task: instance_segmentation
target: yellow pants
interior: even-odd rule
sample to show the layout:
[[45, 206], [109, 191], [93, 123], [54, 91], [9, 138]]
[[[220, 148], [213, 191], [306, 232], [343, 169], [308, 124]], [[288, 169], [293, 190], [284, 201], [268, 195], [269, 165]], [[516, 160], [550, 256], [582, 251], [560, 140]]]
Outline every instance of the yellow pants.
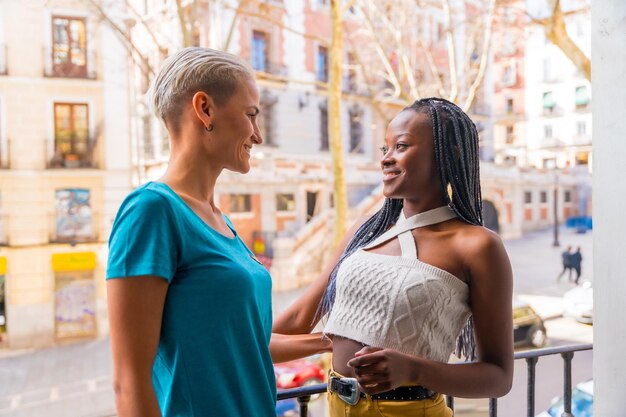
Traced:
[[[350, 405], [345, 402], [335, 393], [328, 392], [327, 396], [330, 414], [330, 417], [401, 417], [405, 416], [410, 417], [452, 417], [453, 413], [451, 409], [446, 406], [443, 395], [437, 394], [430, 399], [407, 401], [385, 400], [372, 400], [369, 395], [360, 399], [356, 405]], [[333, 371], [331, 371], [330, 375], [340, 377], [342, 376]]]

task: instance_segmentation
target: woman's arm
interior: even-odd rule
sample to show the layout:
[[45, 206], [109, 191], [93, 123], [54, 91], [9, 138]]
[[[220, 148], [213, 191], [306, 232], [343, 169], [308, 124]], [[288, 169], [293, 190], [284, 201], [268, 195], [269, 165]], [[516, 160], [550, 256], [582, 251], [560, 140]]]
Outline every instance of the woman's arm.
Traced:
[[478, 356], [478, 362], [463, 364], [449, 364], [436, 362], [386, 349], [364, 348], [347, 364], [353, 367], [361, 385], [367, 393], [380, 393], [406, 384], [423, 386], [435, 391], [454, 396], [469, 398], [483, 398], [504, 396], [510, 390], [513, 372], [512, 290], [512, 273], [508, 257], [498, 236], [489, 232], [467, 238], [465, 256], [471, 280], [470, 291], [470, 301], [474, 322]]
[[288, 335], [272, 333], [272, 335], [269, 348], [272, 356], [272, 361], [275, 363], [285, 362], [296, 359], [316, 354], [332, 351], [332, 342], [320, 333], [293, 335]]
[[330, 275], [351, 239], [358, 229], [368, 218], [364, 217], [358, 220], [346, 233], [344, 238], [338, 247], [332, 259], [316, 280], [312, 283], [305, 293], [275, 319], [273, 325], [273, 332], [285, 335], [292, 335], [310, 333], [317, 323], [315, 316], [318, 306], [327, 286]]
[[167, 280], [153, 276], [137, 276], [124, 278], [108, 279], [107, 284], [107, 295], [113, 362], [114, 389], [118, 416], [123, 417], [137, 416], [152, 417], [161, 416], [159, 407], [152, 382], [152, 369], [157, 352], [163, 311], [168, 285]]

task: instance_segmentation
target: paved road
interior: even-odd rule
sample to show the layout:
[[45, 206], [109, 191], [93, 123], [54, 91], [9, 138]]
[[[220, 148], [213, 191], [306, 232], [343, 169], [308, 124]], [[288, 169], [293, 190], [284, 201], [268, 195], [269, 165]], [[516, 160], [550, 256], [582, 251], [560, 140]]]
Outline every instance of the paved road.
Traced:
[[[0, 350], [0, 416], [25, 417], [101, 417], [114, 415], [113, 395], [111, 389], [111, 363], [108, 339], [99, 340], [35, 351], [10, 352]], [[572, 286], [565, 282], [557, 283], [556, 278], [560, 270], [560, 253], [563, 248], [553, 248], [551, 231], [529, 234], [521, 239], [505, 242], [513, 265], [516, 295], [529, 301], [543, 316], [551, 316], [560, 314], [560, 295]], [[552, 397], [561, 393], [561, 373], [560, 358], [540, 360], [537, 370], [537, 411], [545, 409]], [[548, 322], [548, 332], [552, 345], [592, 341], [592, 327], [577, 324], [570, 320], [559, 318]], [[515, 417], [525, 415], [526, 370], [523, 362], [517, 361], [513, 392], [499, 402], [500, 415]], [[566, 245], [581, 246], [583, 255], [583, 277], [592, 281], [592, 234], [579, 235], [563, 230], [561, 234], [561, 244]], [[486, 403], [479, 401], [469, 401], [457, 400], [457, 414], [469, 417], [486, 416]], [[591, 353], [577, 355], [574, 362], [574, 381], [581, 381], [591, 376]], [[274, 308], [277, 313], [300, 295], [302, 290], [274, 295]], [[313, 417], [323, 417], [324, 401], [320, 401], [312, 407]]]

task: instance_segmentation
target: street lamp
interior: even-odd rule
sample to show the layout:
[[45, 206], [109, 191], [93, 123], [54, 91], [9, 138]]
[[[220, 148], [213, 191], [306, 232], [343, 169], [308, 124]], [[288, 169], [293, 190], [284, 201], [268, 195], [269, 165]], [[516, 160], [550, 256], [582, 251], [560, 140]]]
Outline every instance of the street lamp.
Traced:
[[553, 203], [554, 228], [553, 232], [554, 238], [552, 246], [555, 247], [560, 247], [558, 232], [558, 177], [558, 173], [555, 166], [554, 175], [554, 180]]

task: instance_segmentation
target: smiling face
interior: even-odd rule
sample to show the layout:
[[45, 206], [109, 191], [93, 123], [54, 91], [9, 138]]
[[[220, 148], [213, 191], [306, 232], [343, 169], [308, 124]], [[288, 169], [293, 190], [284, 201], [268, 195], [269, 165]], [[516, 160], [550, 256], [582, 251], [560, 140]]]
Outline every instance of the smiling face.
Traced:
[[254, 80], [248, 79], [241, 82], [235, 92], [224, 105], [215, 107], [211, 115], [214, 129], [210, 134], [211, 138], [210, 145], [214, 151], [215, 158], [221, 161], [221, 165], [225, 168], [235, 172], [246, 173], [250, 170], [250, 157], [253, 146], [262, 143], [262, 139], [257, 122], [259, 111], [259, 94]]
[[402, 198], [407, 200], [426, 199], [441, 195], [439, 175], [437, 170], [432, 129], [429, 115], [424, 113], [418, 113], [412, 110], [404, 110], [393, 119], [387, 129], [381, 162], [381, 167], [383, 171], [383, 195], [388, 198]]

